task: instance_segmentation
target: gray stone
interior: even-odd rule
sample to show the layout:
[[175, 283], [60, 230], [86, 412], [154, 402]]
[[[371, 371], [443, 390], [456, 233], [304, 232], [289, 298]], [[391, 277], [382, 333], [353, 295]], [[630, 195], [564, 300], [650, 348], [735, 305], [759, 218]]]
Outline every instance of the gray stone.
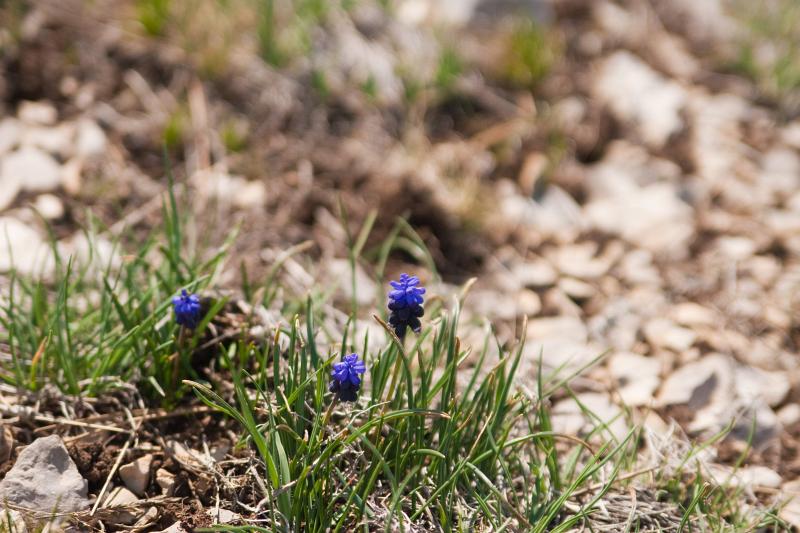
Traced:
[[53, 435], [39, 438], [21, 452], [15, 464], [0, 483], [0, 499], [27, 509], [31, 509], [40, 512], [72, 512], [89, 508], [90, 502], [87, 498], [87, 481], [82, 478], [59, 436]]

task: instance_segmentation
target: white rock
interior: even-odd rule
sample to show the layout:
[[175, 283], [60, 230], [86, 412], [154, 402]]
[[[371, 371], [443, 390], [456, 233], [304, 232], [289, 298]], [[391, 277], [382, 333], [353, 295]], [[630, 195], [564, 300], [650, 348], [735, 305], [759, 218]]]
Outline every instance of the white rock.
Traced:
[[162, 490], [162, 494], [166, 496], [172, 496], [174, 492], [175, 482], [175, 475], [168, 471], [160, 467], [156, 472], [155, 477], [156, 482]]
[[143, 531], [145, 527], [153, 524], [158, 517], [159, 513], [157, 507], [151, 505], [146, 511], [136, 522], [133, 527], [140, 531]]
[[528, 339], [536, 340], [541, 339], [561, 338], [573, 340], [577, 342], [586, 342], [588, 333], [586, 327], [580, 319], [571, 317], [547, 317], [533, 320], [528, 323], [527, 334]]
[[39, 148], [49, 153], [63, 157], [69, 155], [73, 148], [74, 144], [74, 126], [69, 123], [63, 123], [56, 126], [30, 126], [24, 129], [21, 143]]
[[707, 326], [714, 325], [718, 319], [716, 314], [713, 310], [693, 302], [682, 302], [672, 307], [669, 312], [669, 317], [677, 323], [686, 326]]
[[608, 366], [610, 374], [615, 380], [620, 395], [625, 404], [631, 406], [639, 406], [651, 404], [654, 400], [654, 394], [660, 382], [659, 376], [661, 368], [661, 364], [657, 359], [628, 352], [616, 353], [609, 359]]
[[683, 124], [680, 114], [686, 100], [686, 93], [680, 85], [664, 78], [643, 61], [628, 51], [617, 51], [600, 66], [594, 90], [599, 99], [607, 105], [618, 119], [632, 124], [646, 142], [655, 147], [662, 147], [670, 136], [682, 130]]
[[583, 226], [582, 215], [580, 207], [574, 199], [564, 190], [556, 186], [550, 185], [540, 199], [536, 200], [517, 194], [507, 194], [500, 197], [500, 216], [504, 218], [505, 224], [515, 224], [531, 227], [547, 235], [556, 235], [561, 237], [576, 235]]
[[79, 121], [77, 132], [76, 155], [87, 158], [101, 155], [105, 152], [107, 144], [107, 139], [103, 130], [93, 121], [86, 119]]
[[248, 208], [262, 206], [266, 201], [267, 194], [265, 184], [260, 181], [249, 181], [240, 176], [232, 176], [221, 172], [213, 171], [211, 172], [198, 172], [193, 179], [203, 195], [214, 197], [230, 202], [237, 207]]
[[0, 167], [0, 175], [8, 177], [17, 180], [25, 190], [36, 192], [44, 192], [56, 189], [61, 181], [61, 170], [59, 165], [50, 155], [35, 147], [25, 146], [5, 156]]
[[17, 146], [20, 141], [22, 134], [22, 129], [18, 120], [9, 117], [0, 120], [0, 155], [1, 155], [11, 150]]
[[0, 483], [0, 499], [27, 509], [68, 512], [83, 510], [89, 507], [90, 502], [87, 498], [87, 482], [79, 473], [60, 437], [54, 435], [37, 439], [22, 451], [11, 469]]
[[538, 371], [538, 364], [541, 356], [542, 362], [548, 372], [558, 371], [567, 373], [576, 371], [588, 364], [601, 353], [602, 349], [588, 342], [588, 333], [586, 327], [579, 318], [567, 316], [534, 319], [528, 323], [527, 336], [523, 355], [524, 365], [520, 372], [521, 376], [534, 376]]
[[211, 517], [215, 524], [230, 524], [241, 520], [241, 516], [239, 514], [229, 510], [221, 508], [217, 509], [207, 509], [206, 513]]
[[773, 148], [762, 156], [761, 164], [762, 169], [758, 177], [759, 186], [764, 186], [771, 190], [784, 195], [788, 195], [796, 191], [800, 188], [800, 159], [794, 150], [790, 150], [785, 148]]
[[64, 206], [60, 199], [56, 196], [48, 193], [37, 196], [34, 203], [34, 207], [41, 216], [47, 220], [52, 220], [60, 218], [63, 216], [65, 211]]
[[570, 398], [560, 401], [553, 406], [552, 415], [553, 430], [560, 433], [574, 435], [593, 430], [603, 424], [609, 426], [604, 430], [598, 430], [598, 434], [605, 440], [612, 438], [619, 440], [625, 437], [628, 430], [628, 425], [625, 419], [624, 414], [620, 407], [612, 403], [607, 394], [590, 392], [577, 395], [575, 399]]
[[742, 165], [742, 156], [749, 150], [743, 143], [740, 123], [751, 104], [742, 98], [728, 93], [711, 96], [703, 94], [693, 94], [690, 100], [689, 113], [693, 120], [691, 151], [698, 174], [709, 182], [731, 187], [734, 181], [730, 177], [739, 175]]
[[678, 256], [684, 256], [689, 242], [694, 232], [694, 226], [691, 207], [681, 200], [675, 187], [668, 183], [656, 183], [617, 197], [609, 197], [591, 201], [583, 207], [587, 221], [595, 227], [607, 232], [616, 234], [633, 243], [654, 252], [666, 252]]
[[595, 257], [597, 250], [597, 244], [592, 242], [560, 246], [554, 255], [554, 263], [562, 273], [580, 279], [595, 279], [604, 275], [609, 269], [611, 265], [610, 261], [605, 258], [599, 258]]
[[2, 164], [0, 161], [0, 211], [4, 210], [12, 204], [21, 190], [21, 183], [18, 177], [14, 175], [6, 175], [2, 173]]
[[526, 287], [545, 287], [553, 285], [557, 279], [557, 274], [554, 268], [547, 262], [543, 260], [536, 260], [519, 264], [513, 269], [513, 274], [520, 284]]
[[757, 450], [763, 450], [765, 446], [775, 446], [778, 437], [782, 429], [779, 419], [772, 409], [764, 402], [759, 400], [742, 406], [740, 401], [734, 404], [735, 411], [729, 412], [727, 416], [717, 418], [710, 427], [715, 427], [720, 429], [731, 420], [735, 418], [735, 423], [728, 438], [736, 439], [742, 443], [749, 442]]
[[528, 289], [522, 289], [517, 296], [517, 310], [520, 315], [531, 316], [538, 314], [542, 306], [540, 296], [535, 292]]
[[784, 426], [791, 426], [799, 422], [800, 422], [800, 404], [794, 403], [790, 403], [781, 408], [777, 413], [777, 416], [780, 422]]
[[[109, 491], [104, 500], [102, 507], [107, 508], [126, 507], [136, 503], [139, 501], [138, 497], [129, 490], [124, 487], [118, 486]], [[133, 510], [130, 511], [122, 509], [114, 511], [113, 521], [124, 524], [132, 524], [138, 519], [138, 513]]]
[[750, 488], [760, 487], [767, 488], [776, 488], [780, 487], [782, 480], [781, 476], [773, 470], [765, 466], [755, 465], [743, 467], [736, 470], [729, 466], [725, 465], [711, 464], [708, 468], [712, 478], [720, 485], [724, 483], [728, 482], [731, 487]]
[[679, 326], [670, 320], [663, 318], [656, 318], [649, 321], [644, 328], [644, 333], [647, 340], [654, 346], [660, 348], [666, 348], [678, 352], [684, 351], [691, 347], [697, 338], [696, 333], [691, 330]]
[[139, 498], [132, 492], [126, 488], [121, 486], [117, 486], [110, 490], [103, 501], [103, 507], [126, 506], [138, 502]]
[[718, 251], [725, 259], [733, 261], [741, 261], [748, 258], [754, 254], [757, 248], [756, 243], [751, 239], [745, 237], [735, 236], [724, 236], [716, 239], [715, 246]]
[[8, 271], [14, 268], [20, 272], [27, 275], [41, 274], [45, 276], [52, 271], [54, 264], [53, 256], [49, 246], [45, 242], [38, 232], [32, 227], [14, 218], [8, 217], [0, 217], [0, 271]]
[[734, 382], [733, 367], [732, 361], [729, 357], [719, 354], [708, 354], [696, 362], [690, 363], [678, 369], [668, 376], [664, 382], [658, 395], [657, 404], [661, 406], [684, 404], [695, 410], [708, 405], [718, 399], [730, 399]]
[[783, 372], [768, 372], [757, 368], [745, 366], [740, 366], [735, 369], [736, 388], [737, 394], [740, 399], [747, 403], [760, 399], [770, 406], [776, 406], [781, 403], [788, 393], [791, 387], [787, 374]]
[[74, 158], [69, 160], [63, 165], [61, 175], [61, 181], [65, 191], [71, 196], [75, 196], [79, 194], [81, 187], [81, 176], [83, 165], [83, 160], [80, 158]]
[[558, 287], [567, 295], [571, 298], [577, 301], [586, 300], [592, 298], [597, 292], [593, 286], [585, 282], [572, 278], [563, 278], [559, 280]]
[[637, 286], [648, 285], [660, 286], [663, 282], [660, 274], [653, 264], [653, 254], [647, 250], [637, 249], [630, 252], [624, 256], [620, 262], [619, 269], [621, 276], [630, 283]]
[[148, 454], [137, 459], [130, 463], [120, 467], [119, 472], [120, 477], [128, 489], [140, 496], [144, 496], [150, 480], [150, 470], [153, 460], [153, 454]]
[[53, 125], [57, 120], [57, 110], [50, 104], [45, 102], [23, 101], [20, 105], [18, 111], [18, 118], [24, 122], [36, 125]]

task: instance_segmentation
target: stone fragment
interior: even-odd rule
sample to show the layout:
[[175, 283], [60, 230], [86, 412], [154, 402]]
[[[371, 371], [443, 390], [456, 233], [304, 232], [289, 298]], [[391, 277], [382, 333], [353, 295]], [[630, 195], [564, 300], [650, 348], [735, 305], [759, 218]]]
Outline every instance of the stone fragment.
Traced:
[[784, 426], [791, 426], [800, 422], [800, 404], [794, 403], [790, 403], [781, 408], [776, 414], [780, 422]]
[[693, 302], [683, 302], [672, 307], [669, 312], [669, 317], [678, 324], [685, 326], [709, 326], [713, 325], [717, 322], [718, 318], [715, 312], [708, 308]]
[[754, 465], [743, 467], [736, 469], [726, 465], [713, 464], [709, 466], [709, 472], [714, 480], [721, 485], [724, 483], [734, 488], [745, 488], [749, 489], [758, 488], [762, 488], [775, 489], [781, 486], [782, 478], [778, 473], [767, 467], [758, 465]]
[[708, 354], [696, 362], [690, 363], [678, 369], [668, 376], [664, 382], [658, 395], [658, 404], [662, 406], [673, 405], [688, 405], [691, 409], [696, 410], [707, 406], [717, 398], [721, 399], [730, 400], [734, 378], [732, 361], [729, 357], [718, 354]]
[[22, 134], [22, 129], [18, 120], [10, 117], [0, 120], [0, 155], [4, 154], [15, 148], [20, 142]]
[[18, 112], [18, 118], [22, 121], [34, 125], [50, 126], [56, 123], [58, 117], [57, 112], [54, 106], [46, 102], [24, 101], [19, 105]]
[[61, 218], [65, 213], [64, 205], [58, 197], [52, 194], [47, 193], [38, 196], [35, 200], [34, 207], [41, 216], [47, 220], [53, 220]]
[[126, 487], [139, 496], [144, 496], [150, 480], [150, 470], [153, 460], [153, 454], [147, 454], [119, 468], [119, 474]]
[[685, 255], [688, 243], [694, 232], [691, 207], [681, 199], [676, 187], [668, 183], [655, 183], [620, 196], [605, 197], [590, 201], [584, 208], [586, 219], [590, 224], [601, 230], [618, 235], [632, 243], [654, 252], [662, 252], [679, 257]]
[[22, 188], [19, 178], [15, 175], [10, 175], [3, 174], [0, 167], [0, 212], [12, 205]]
[[629, 352], [619, 352], [611, 356], [608, 363], [609, 372], [614, 380], [623, 401], [628, 406], [641, 406], [651, 404], [654, 400], [654, 394], [660, 382], [659, 376], [662, 364], [656, 359]]
[[[139, 500], [137, 496], [125, 487], [118, 486], [113, 488], [104, 499], [102, 507], [111, 509], [118, 508], [124, 508], [136, 504]], [[133, 524], [137, 520], [140, 513], [136, 512], [135, 509], [116, 509], [114, 513], [113, 520], [115, 522], [128, 525]]]
[[686, 91], [678, 84], [663, 77], [635, 55], [626, 51], [618, 51], [613, 54], [601, 65], [595, 85], [595, 95], [608, 106], [619, 121], [628, 123], [640, 133], [644, 141], [656, 148], [663, 146], [671, 136], [682, 130], [684, 126], [680, 113], [686, 101]]
[[174, 492], [175, 484], [175, 475], [163, 468], [159, 468], [156, 472], [155, 477], [156, 482], [162, 490], [162, 494], [166, 496], [172, 496]]
[[664, 348], [679, 352], [685, 351], [695, 342], [697, 335], [691, 330], [679, 326], [667, 319], [661, 318], [656, 318], [649, 321], [644, 327], [644, 333], [647, 340], [654, 346], [660, 348]]
[[78, 123], [77, 131], [76, 154], [80, 157], [84, 157], [88, 158], [102, 155], [106, 151], [107, 141], [106, 136], [103, 130], [93, 121], [85, 119]]
[[557, 281], [557, 274], [555, 269], [547, 262], [543, 260], [534, 260], [532, 261], [519, 264], [513, 269], [513, 273], [519, 283], [526, 287], [537, 288], [552, 286]]
[[47, 192], [55, 189], [61, 184], [61, 168], [53, 158], [45, 152], [32, 146], [25, 146], [3, 157], [0, 173], [3, 177], [2, 180], [11, 179], [16, 181], [26, 190], [34, 192]]
[[80, 511], [89, 507], [90, 502], [87, 498], [87, 482], [81, 475], [60, 438], [56, 435], [38, 438], [21, 452], [14, 465], [0, 483], [0, 499], [27, 509], [66, 512]]
[[791, 387], [787, 374], [783, 372], [770, 372], [747, 366], [740, 366], [735, 369], [736, 390], [738, 398], [747, 403], [753, 402], [760, 398], [768, 405], [773, 407], [779, 405], [787, 395]]
[[52, 269], [54, 265], [52, 252], [37, 230], [13, 217], [0, 217], [0, 271], [9, 271], [12, 267], [20, 272], [28, 275], [39, 274], [47, 275]]
[[606, 440], [610, 438], [619, 440], [625, 437], [628, 427], [623, 413], [619, 406], [613, 404], [607, 394], [601, 393], [588, 392], [577, 395], [575, 399], [571, 398], [560, 401], [553, 406], [552, 415], [553, 430], [560, 433], [572, 435], [579, 435], [583, 433], [593, 431], [602, 424], [608, 425], [605, 429], [601, 429], [596, 432]]
[[241, 516], [237, 513], [223, 508], [215, 509], [211, 508], [206, 511], [208, 515], [209, 515], [216, 524], [232, 524], [241, 520]]
[[21, 142], [24, 145], [32, 146], [40, 149], [52, 155], [56, 155], [60, 157], [66, 157], [70, 155], [74, 147], [74, 126], [69, 123], [63, 123], [56, 126], [31, 126], [24, 129]]
[[559, 280], [558, 286], [566, 295], [575, 300], [580, 302], [592, 298], [597, 292], [593, 286], [580, 280], [573, 278], [563, 278]]

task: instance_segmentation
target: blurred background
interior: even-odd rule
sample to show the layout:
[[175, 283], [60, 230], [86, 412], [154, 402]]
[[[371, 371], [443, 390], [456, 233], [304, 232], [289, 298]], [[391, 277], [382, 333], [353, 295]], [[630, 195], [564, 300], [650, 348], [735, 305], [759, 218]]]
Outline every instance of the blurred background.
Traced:
[[[391, 257], [390, 271], [409, 270], [445, 287], [479, 277], [469, 301], [472, 316], [492, 319], [501, 338], [528, 337], [532, 369], [540, 351], [551, 366], [582, 364], [608, 348], [610, 356], [582, 385], [583, 402], [612, 416], [620, 399], [629, 406], [656, 405], [648, 424], [675, 418], [690, 435], [714, 432], [736, 418], [740, 437], [755, 428], [755, 462], [772, 468], [784, 482], [800, 476], [798, 361], [800, 320], [800, 4], [795, 0], [218, 0], [2, 0], [0, 10], [0, 269], [46, 276], [54, 266], [47, 244], [50, 235], [69, 253], [88, 254], [83, 227], [99, 227], [99, 252], [112, 253], [114, 239], [133, 242], [161, 223], [161, 200], [171, 167], [184, 209], [197, 216], [191, 234], [197, 248], [219, 245], [235, 224], [241, 224], [226, 282], [233, 288], [244, 271], [261, 278], [288, 247], [302, 245], [291, 277], [300, 292], [317, 280], [334, 282], [347, 272], [347, 246], [364, 222], [375, 216], [359, 278], [359, 300], [366, 305], [384, 290], [373, 282], [375, 249], [405, 220], [428, 249], [428, 256], [411, 245]], [[734, 442], [718, 453], [734, 459], [745, 444]], [[563, 431], [574, 431], [575, 417], [565, 416]]]

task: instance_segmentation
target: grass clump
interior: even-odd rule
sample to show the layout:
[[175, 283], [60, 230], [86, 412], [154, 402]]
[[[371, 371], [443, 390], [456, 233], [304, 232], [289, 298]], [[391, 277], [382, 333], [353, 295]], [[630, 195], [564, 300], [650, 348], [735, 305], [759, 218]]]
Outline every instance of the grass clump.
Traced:
[[[483, 344], [475, 349], [462, 342], [460, 316], [470, 284], [452, 298], [424, 292], [413, 275], [391, 284], [388, 310], [360, 309], [354, 295], [346, 315], [325, 301], [330, 291], [315, 287], [309, 295], [281, 298], [284, 322], [260, 337], [244, 334], [251, 316], [244, 314], [242, 331], [212, 345], [214, 373], [205, 373], [194, 364], [201, 340], [225, 304], [225, 299], [203, 298], [200, 310], [188, 292], [206, 294], [213, 288], [227, 257], [226, 245], [205, 260], [187, 251], [185, 220], [179, 215], [177, 197], [170, 190], [163, 202], [163, 231], [148, 237], [137, 251], [118, 264], [109, 260], [100, 270], [57, 255], [56, 277], [52, 282], [34, 281], [12, 274], [8, 294], [0, 307], [0, 343], [11, 355], [0, 367], [0, 378], [9, 385], [37, 391], [49, 383], [72, 395], [99, 395], [124, 382], [145, 388], [150, 404], [169, 406], [192, 398], [184, 393], [192, 389], [201, 401], [241, 425], [239, 451], [249, 451], [245, 467], [254, 495], [246, 503], [223, 502], [246, 515], [245, 525], [224, 525], [211, 531], [497, 531], [566, 532], [594, 520], [594, 513], [624, 492], [617, 487], [659, 467], [636, 471], [643, 430], [635, 427], [620, 437], [578, 400], [566, 379], [539, 373], [518, 376], [525, 353], [523, 341], [504, 345], [487, 329]], [[667, 489], [648, 503], [666, 510], [656, 529], [650, 528], [647, 514], [629, 519], [633, 531], [688, 531], [703, 524], [753, 524], [752, 518], [733, 513], [724, 488], [710, 492], [699, 471], [687, 484], [682, 469], [655, 481], [653, 489]], [[389, 256], [397, 249], [425, 263], [431, 260], [415, 230], [400, 220], [384, 242], [369, 253], [377, 279], [383, 280]], [[581, 438], [554, 432], [550, 409], [552, 395], [572, 397], [596, 427]], [[251, 307], [274, 304], [279, 288], [280, 259], [259, 286], [244, 275], [242, 292]], [[378, 213], [372, 212], [357, 235], [348, 235], [350, 265], [354, 273]], [[384, 333], [357, 335], [358, 317], [371, 313]], [[780, 522], [768, 513], [759, 517], [758, 526], [776, 527]], [[180, 289], [188, 290], [173, 316], [171, 306]], [[353, 373], [348, 374], [341, 361], [347, 354]], [[332, 314], [345, 321], [338, 332]], [[350, 280], [353, 296], [357, 289], [355, 272]]]

